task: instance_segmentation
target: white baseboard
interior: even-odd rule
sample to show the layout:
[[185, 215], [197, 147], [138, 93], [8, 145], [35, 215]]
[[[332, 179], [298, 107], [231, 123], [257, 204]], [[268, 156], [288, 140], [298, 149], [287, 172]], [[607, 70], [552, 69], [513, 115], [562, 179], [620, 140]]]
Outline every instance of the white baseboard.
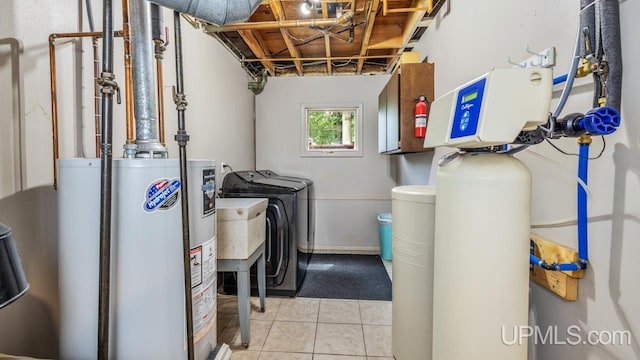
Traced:
[[313, 250], [314, 253], [323, 254], [347, 254], [370, 255], [380, 255], [380, 247], [351, 247], [333, 246], [331, 247], [315, 247]]

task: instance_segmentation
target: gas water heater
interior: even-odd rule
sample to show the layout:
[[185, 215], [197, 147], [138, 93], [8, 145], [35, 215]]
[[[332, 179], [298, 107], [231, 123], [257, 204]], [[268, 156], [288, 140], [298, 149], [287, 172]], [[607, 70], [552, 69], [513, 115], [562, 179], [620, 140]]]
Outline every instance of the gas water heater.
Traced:
[[496, 69], [446, 94], [433, 102], [424, 147], [449, 146], [464, 149], [440, 159], [437, 177], [434, 266], [433, 311], [433, 359], [462, 360], [470, 359], [523, 360], [527, 359], [527, 343], [507, 344], [502, 340], [502, 331], [513, 331], [514, 326], [528, 326], [529, 260], [531, 176], [525, 165], [508, 154], [482, 151], [483, 148], [511, 143], [523, 129], [533, 128], [546, 122], [552, 90], [552, 75], [550, 69]]
[[[113, 159], [113, 170], [111, 290], [110, 353], [114, 359], [180, 359], [187, 357], [180, 195], [181, 185], [178, 159]], [[100, 159], [60, 159], [59, 164], [59, 225], [60, 357], [66, 359], [91, 359], [97, 357], [100, 185]], [[188, 165], [189, 199], [194, 335], [196, 359], [206, 359], [216, 345], [216, 258], [215, 162], [210, 160], [189, 160]]]

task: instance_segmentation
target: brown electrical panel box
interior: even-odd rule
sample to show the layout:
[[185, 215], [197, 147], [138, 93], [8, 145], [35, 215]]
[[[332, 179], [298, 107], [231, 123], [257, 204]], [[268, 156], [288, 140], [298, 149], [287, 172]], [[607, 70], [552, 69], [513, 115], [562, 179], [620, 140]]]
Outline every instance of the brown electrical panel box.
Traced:
[[419, 96], [424, 94], [430, 104], [434, 99], [434, 63], [407, 63], [399, 65], [379, 96], [378, 113], [378, 152], [384, 154], [395, 154], [428, 151], [432, 149], [423, 147], [424, 138], [418, 138], [414, 136], [415, 120], [415, 107]]

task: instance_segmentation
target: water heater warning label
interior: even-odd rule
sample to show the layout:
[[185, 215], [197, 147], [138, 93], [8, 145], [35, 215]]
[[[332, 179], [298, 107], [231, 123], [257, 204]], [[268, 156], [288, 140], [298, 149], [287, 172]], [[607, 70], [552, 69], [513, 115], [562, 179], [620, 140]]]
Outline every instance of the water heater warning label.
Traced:
[[216, 250], [216, 245], [214, 239], [211, 239], [206, 242], [196, 247], [192, 248], [190, 253], [191, 257], [192, 290], [193, 312], [194, 340], [197, 342], [203, 338], [215, 325], [216, 299], [216, 261], [217, 257]]
[[167, 210], [173, 207], [178, 202], [179, 196], [179, 190], [181, 186], [181, 183], [179, 179], [175, 178], [176, 179], [165, 179], [157, 180], [148, 187], [145, 195], [146, 199], [143, 205], [145, 211], [150, 212], [158, 210]]

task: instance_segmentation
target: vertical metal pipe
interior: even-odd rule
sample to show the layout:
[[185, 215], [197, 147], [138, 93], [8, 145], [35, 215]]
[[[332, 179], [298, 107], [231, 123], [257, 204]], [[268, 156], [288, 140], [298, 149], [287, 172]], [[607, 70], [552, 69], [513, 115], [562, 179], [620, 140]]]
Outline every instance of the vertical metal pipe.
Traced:
[[192, 300], [191, 283], [190, 250], [190, 238], [189, 227], [187, 162], [186, 145], [189, 138], [185, 129], [185, 111], [187, 105], [183, 91], [183, 78], [182, 45], [180, 17], [180, 13], [174, 10], [174, 18], [176, 73], [176, 92], [174, 96], [174, 100], [176, 104], [178, 113], [178, 129], [175, 139], [178, 143], [179, 147], [179, 155], [181, 182], [182, 210], [183, 253], [184, 273], [185, 307], [187, 332], [188, 359], [193, 360], [195, 355], [194, 350]]
[[[129, 0], [122, 0], [123, 33], [124, 47], [124, 61], [125, 83], [125, 109], [126, 131], [126, 144], [129, 145], [134, 144], [134, 137], [133, 96], [132, 75], [131, 52], [131, 33], [129, 21]], [[133, 153], [127, 155], [135, 155], [134, 151]]]
[[98, 41], [98, 37], [92, 38], [93, 54], [94, 87], [94, 112], [95, 134], [95, 154], [96, 158], [100, 157], [101, 152], [100, 149], [101, 140], [100, 125], [101, 124], [100, 117], [100, 100], [98, 80], [99, 76], [99, 64]]
[[101, 83], [102, 100], [101, 113], [102, 122], [101, 131], [102, 135], [101, 144], [101, 167], [100, 216], [100, 245], [98, 323], [98, 360], [109, 360], [110, 283], [111, 217], [112, 187], [112, 144], [113, 94], [117, 88], [113, 74], [113, 7], [112, 0], [103, 0], [103, 45]]
[[158, 58], [156, 55], [157, 84], [158, 102], [158, 127], [159, 139], [160, 143], [164, 146], [166, 145], [165, 140], [164, 110], [164, 106], [163, 77], [163, 69], [162, 58]]
[[164, 94], [163, 87], [164, 83], [163, 78], [163, 55], [168, 43], [164, 32], [163, 15], [162, 8], [156, 4], [151, 3], [151, 18], [152, 16], [151, 31], [152, 37], [154, 44], [154, 50], [156, 62], [157, 93], [158, 99], [158, 137], [161, 144], [165, 146], [164, 106]]
[[166, 148], [158, 142], [158, 126], [156, 116], [155, 80], [153, 57], [153, 43], [151, 33], [151, 4], [145, 0], [132, 0], [130, 4], [133, 75], [133, 90], [136, 136], [136, 156], [143, 157], [166, 157]]

